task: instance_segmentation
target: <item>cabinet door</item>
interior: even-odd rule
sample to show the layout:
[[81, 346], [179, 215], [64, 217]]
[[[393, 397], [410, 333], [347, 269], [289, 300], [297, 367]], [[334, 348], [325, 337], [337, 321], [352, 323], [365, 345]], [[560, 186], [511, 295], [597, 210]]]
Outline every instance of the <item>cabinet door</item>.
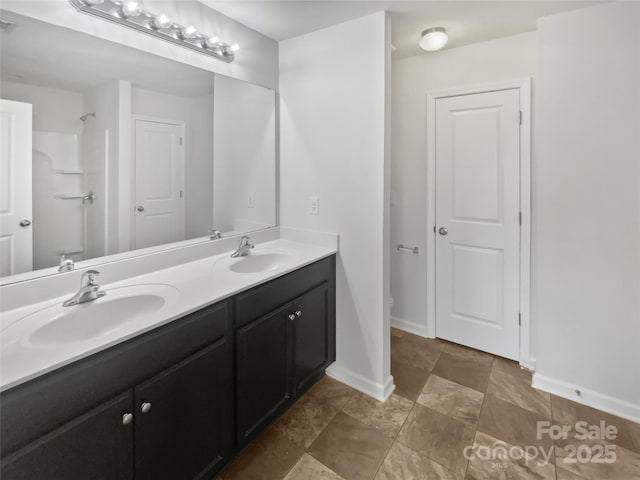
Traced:
[[291, 345], [290, 334], [292, 322], [288, 316], [293, 314], [293, 305], [287, 305], [238, 329], [236, 333], [237, 399], [237, 418], [238, 440], [241, 446], [245, 444], [264, 428], [282, 409], [291, 399]]
[[328, 365], [330, 361], [329, 342], [329, 288], [327, 283], [323, 283], [294, 301], [296, 319], [294, 331], [294, 382], [296, 393], [307, 388]]
[[209, 477], [227, 460], [232, 442], [232, 410], [233, 390], [231, 380], [231, 361], [228, 338], [224, 337], [213, 345], [198, 352], [135, 388], [136, 431], [135, 452], [135, 480], [187, 480]]
[[124, 480], [133, 478], [133, 447], [132, 396], [130, 391], [95, 408], [6, 457], [2, 460], [1, 475], [2, 480], [32, 480], [36, 479], [59, 480], [76, 480], [81, 479], [104, 480]]

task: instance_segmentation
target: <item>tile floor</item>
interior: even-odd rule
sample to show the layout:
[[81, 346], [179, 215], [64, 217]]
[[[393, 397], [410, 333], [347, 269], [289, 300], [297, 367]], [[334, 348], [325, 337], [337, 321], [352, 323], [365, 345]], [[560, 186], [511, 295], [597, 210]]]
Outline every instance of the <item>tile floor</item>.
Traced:
[[[324, 377], [222, 474], [223, 480], [483, 480], [487, 479], [596, 480], [640, 480], [640, 425], [533, 389], [530, 376], [513, 362], [441, 340], [426, 339], [392, 329], [392, 371], [397, 389], [386, 403], [380, 403], [328, 377]], [[610, 443], [615, 444], [616, 463], [570, 462], [574, 452], [571, 445], [585, 445], [578, 453], [584, 458], [607, 455], [597, 441], [580, 441], [570, 438], [553, 441], [547, 434], [538, 439], [537, 421], [548, 421], [555, 425], [573, 425], [580, 420], [597, 425], [601, 421], [617, 427], [618, 437]], [[485, 452], [511, 452], [509, 459], [486, 459]], [[463, 452], [473, 447], [479, 456], [468, 461]], [[541, 463], [542, 452], [551, 459], [547, 464]]]

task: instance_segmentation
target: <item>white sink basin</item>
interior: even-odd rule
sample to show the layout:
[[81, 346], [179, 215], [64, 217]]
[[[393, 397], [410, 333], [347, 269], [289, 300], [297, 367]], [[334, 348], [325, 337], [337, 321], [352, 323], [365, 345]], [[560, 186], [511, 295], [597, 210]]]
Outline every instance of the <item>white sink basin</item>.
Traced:
[[267, 252], [253, 251], [248, 256], [235, 259], [233, 261], [229, 266], [230, 270], [237, 273], [260, 273], [272, 271], [284, 267], [292, 261], [293, 257], [285, 253], [277, 252]]
[[128, 327], [133, 328], [135, 323], [150, 318], [175, 301], [178, 296], [178, 290], [171, 286], [162, 284], [147, 284], [123, 287], [106, 290], [107, 295], [96, 300], [65, 308], [59, 303], [34, 312], [24, 317], [6, 329], [2, 335], [2, 344], [15, 343], [34, 348], [44, 348], [59, 347], [108, 338], [114, 334], [122, 333]]

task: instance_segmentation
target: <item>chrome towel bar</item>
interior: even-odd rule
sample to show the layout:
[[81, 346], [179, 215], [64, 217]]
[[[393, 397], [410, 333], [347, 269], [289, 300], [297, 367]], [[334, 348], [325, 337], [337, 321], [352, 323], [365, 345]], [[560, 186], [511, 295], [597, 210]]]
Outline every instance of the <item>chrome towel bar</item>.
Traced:
[[420, 251], [418, 247], [412, 247], [414, 248], [404, 246], [404, 245], [401, 244], [397, 246], [397, 250], [401, 252], [413, 253], [413, 254], [417, 255], [421, 252]]

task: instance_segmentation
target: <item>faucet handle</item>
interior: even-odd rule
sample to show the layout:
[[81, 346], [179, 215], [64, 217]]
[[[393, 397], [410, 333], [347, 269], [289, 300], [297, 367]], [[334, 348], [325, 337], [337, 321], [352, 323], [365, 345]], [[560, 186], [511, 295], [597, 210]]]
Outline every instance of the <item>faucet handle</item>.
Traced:
[[82, 286], [95, 286], [96, 284], [94, 283], [96, 279], [96, 277], [100, 275], [100, 272], [96, 270], [89, 270], [85, 272], [84, 272], [82, 276], [81, 281]]
[[241, 237], [240, 242], [240, 246], [244, 246], [249, 245], [249, 243], [250, 237], [245, 235]]

